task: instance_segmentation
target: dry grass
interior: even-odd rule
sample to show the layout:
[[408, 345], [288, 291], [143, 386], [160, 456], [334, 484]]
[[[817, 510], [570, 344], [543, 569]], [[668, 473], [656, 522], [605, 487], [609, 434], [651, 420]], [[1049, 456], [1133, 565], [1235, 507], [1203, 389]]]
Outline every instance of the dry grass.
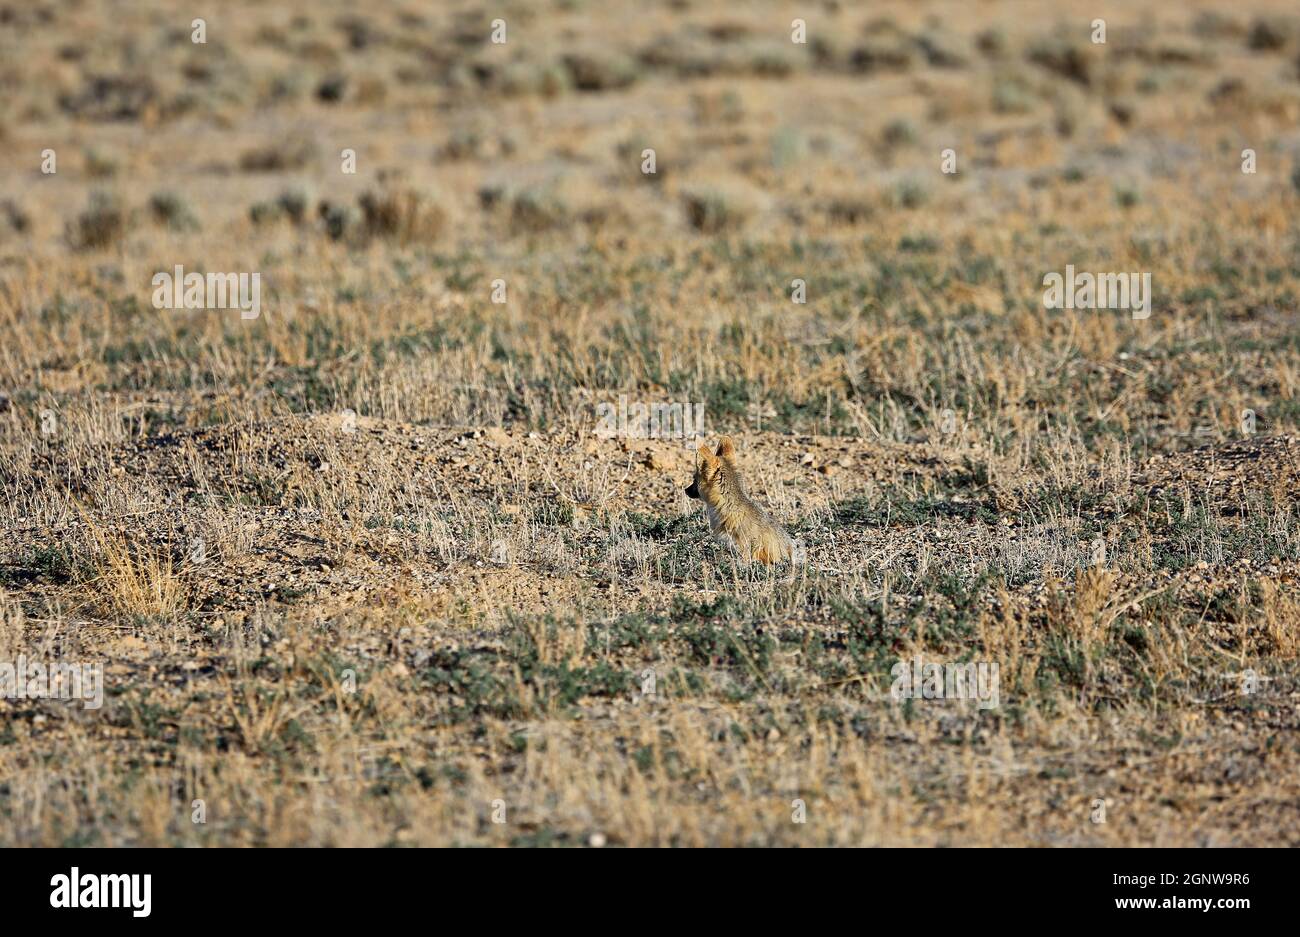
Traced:
[[167, 618], [174, 616], [183, 609], [183, 585], [173, 566], [172, 556], [163, 550], [155, 551], [148, 547], [136, 550], [131, 547], [125, 537], [107, 532], [83, 511], [82, 516], [94, 549], [94, 556], [83, 578], [91, 605], [100, 605], [100, 613], [113, 617]]
[[[209, 18], [206, 47], [178, 28], [195, 14], [167, 0], [121, 6], [94, 1], [43, 18], [16, 8], [0, 42], [0, 493], [0, 658], [104, 662], [106, 701], [99, 711], [51, 700], [0, 700], [0, 844], [507, 845], [1298, 845], [1300, 346], [1297, 342], [1299, 41], [1286, 3], [1251, 0], [1214, 16], [1154, 3], [1067, 3], [1028, 18], [1019, 4], [576, 4], [507, 7], [508, 44], [484, 42], [493, 13], [475, 3], [359, 13], [340, 4], [236, 5]], [[678, 440], [603, 437], [598, 404], [703, 404], [710, 434], [733, 433], [751, 491], [808, 549], [801, 570], [740, 567], [706, 538], [706, 523], [684, 496], [694, 454]], [[1043, 308], [1043, 275], [1065, 269], [1151, 272], [1152, 315]], [[263, 314], [153, 308], [151, 277], [180, 265], [195, 272], [260, 271]], [[1000, 705], [890, 698], [893, 666], [913, 659], [998, 665]], [[788, 43], [793, 17], [808, 18], [809, 44]], [[1107, 18], [1107, 45], [1090, 44], [1087, 24]], [[48, 147], [59, 153], [54, 176], [32, 160]], [[956, 150], [959, 173], [940, 172], [943, 149]]]

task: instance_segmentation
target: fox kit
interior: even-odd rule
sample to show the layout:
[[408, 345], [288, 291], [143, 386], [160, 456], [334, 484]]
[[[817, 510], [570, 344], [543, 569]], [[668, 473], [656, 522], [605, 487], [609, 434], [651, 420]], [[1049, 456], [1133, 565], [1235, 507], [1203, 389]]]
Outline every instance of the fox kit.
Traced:
[[704, 500], [712, 532], [718, 540], [735, 551], [746, 561], [757, 561], [770, 564], [791, 559], [793, 544], [789, 535], [746, 496], [736, 466], [734, 445], [730, 437], [722, 437], [716, 455], [703, 446], [699, 449], [694, 479], [685, 492], [690, 498]]

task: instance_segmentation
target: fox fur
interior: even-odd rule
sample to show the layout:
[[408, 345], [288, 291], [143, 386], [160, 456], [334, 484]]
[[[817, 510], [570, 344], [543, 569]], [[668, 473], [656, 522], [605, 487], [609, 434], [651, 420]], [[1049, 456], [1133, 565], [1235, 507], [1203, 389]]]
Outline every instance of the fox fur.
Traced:
[[693, 482], [684, 490], [688, 497], [704, 501], [712, 533], [719, 542], [733, 550], [745, 561], [771, 564], [792, 559], [793, 543], [789, 535], [746, 496], [736, 463], [734, 443], [730, 437], [722, 437], [715, 454], [702, 445], [699, 451]]

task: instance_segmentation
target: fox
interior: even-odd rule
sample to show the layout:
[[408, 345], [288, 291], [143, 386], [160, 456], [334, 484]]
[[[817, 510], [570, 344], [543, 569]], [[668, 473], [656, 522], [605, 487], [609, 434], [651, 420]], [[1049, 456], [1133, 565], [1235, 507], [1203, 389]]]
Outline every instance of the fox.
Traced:
[[772, 564], [793, 559], [794, 544], [789, 534], [747, 497], [740, 478], [735, 457], [735, 445], [730, 436], [723, 436], [714, 454], [705, 445], [699, 448], [694, 478], [684, 492], [687, 496], [704, 502], [711, 530], [717, 540], [740, 556], [745, 561]]

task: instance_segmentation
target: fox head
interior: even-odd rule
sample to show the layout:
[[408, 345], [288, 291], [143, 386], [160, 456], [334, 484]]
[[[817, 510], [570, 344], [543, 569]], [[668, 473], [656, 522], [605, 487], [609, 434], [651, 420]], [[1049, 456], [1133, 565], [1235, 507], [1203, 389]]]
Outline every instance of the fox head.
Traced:
[[735, 448], [731, 437], [724, 437], [720, 440], [716, 453], [710, 452], [707, 447], [701, 446], [699, 450], [693, 482], [684, 490], [688, 497], [695, 499], [702, 499], [711, 504], [715, 504], [722, 500], [727, 494], [740, 491], [739, 480], [735, 464]]

